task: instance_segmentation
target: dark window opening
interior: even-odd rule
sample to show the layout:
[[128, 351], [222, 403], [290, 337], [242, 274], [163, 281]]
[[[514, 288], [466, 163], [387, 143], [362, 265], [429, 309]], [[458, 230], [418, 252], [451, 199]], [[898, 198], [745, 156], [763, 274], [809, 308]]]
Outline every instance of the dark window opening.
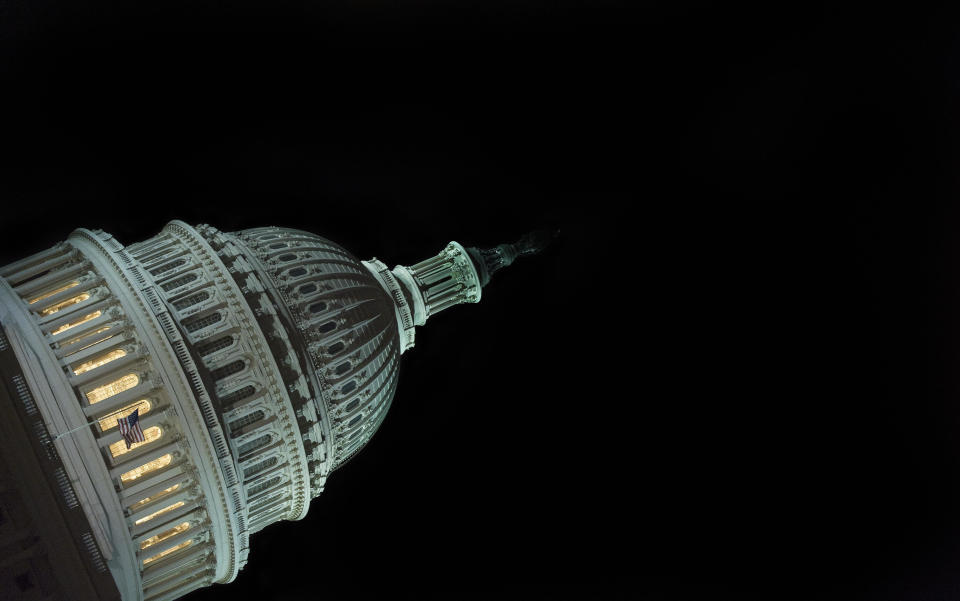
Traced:
[[255, 391], [255, 387], [251, 385], [248, 385], [219, 397], [220, 402], [225, 405], [233, 403], [251, 396]]
[[182, 322], [187, 331], [192, 333], [218, 322], [222, 320], [222, 314], [218, 312], [203, 316], [191, 317], [186, 319]]
[[351, 363], [348, 361], [338, 365], [335, 371], [336, 375], [342, 375], [348, 372], [351, 367]]
[[344, 349], [344, 344], [341, 342], [337, 342], [329, 347], [328, 346], [327, 352], [332, 355], [334, 355], [340, 352]]
[[245, 366], [245, 362], [242, 360], [237, 360], [222, 367], [216, 369], [211, 372], [211, 376], [215, 381], [237, 373], [243, 370]]
[[347, 394], [353, 391], [356, 387], [356, 381], [352, 380], [345, 384], [341, 389], [342, 394]]
[[355, 399], [352, 401], [346, 406], [345, 411], [349, 413], [351, 411], [357, 407], [359, 403], [359, 399]]
[[348, 423], [348, 427], [352, 427], [362, 419], [362, 415], [357, 415]]
[[29, 572], [25, 572], [15, 577], [15, 582], [18, 588], [22, 592], [34, 588], [33, 580]]
[[328, 305], [324, 302], [317, 302], [309, 305], [309, 311], [313, 313], [318, 313], [324, 311]]
[[288, 247], [286, 243], [278, 242], [269, 245], [269, 248], [274, 250], [284, 248]]
[[296, 259], [296, 255], [291, 253], [287, 253], [279, 257], [279, 260], [283, 262], [287, 262]]
[[321, 333], [328, 333], [332, 331], [336, 328], [336, 322], [332, 321], [329, 321], [320, 326], [317, 330]]

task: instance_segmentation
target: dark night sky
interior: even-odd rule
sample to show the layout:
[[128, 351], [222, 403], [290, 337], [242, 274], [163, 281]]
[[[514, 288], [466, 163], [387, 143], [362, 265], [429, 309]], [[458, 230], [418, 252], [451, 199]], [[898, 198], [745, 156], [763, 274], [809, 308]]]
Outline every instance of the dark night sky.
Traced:
[[900, 601], [954, 599], [960, 591], [960, 416], [956, 143], [959, 70], [956, 17], [941, 11], [918, 16], [866, 8], [782, 7], [683, 3], [545, 2], [187, 2], [0, 1], [3, 123], [0, 138], [1, 263], [61, 241], [76, 226], [107, 229], [125, 244], [153, 235], [171, 218], [228, 229], [274, 224], [308, 229], [342, 243], [360, 257], [408, 264], [433, 254], [449, 240], [491, 246], [543, 225], [562, 229], [549, 252], [498, 275], [479, 304], [441, 313], [418, 333], [417, 347], [404, 357], [392, 413], [366, 450], [331, 478], [304, 521], [273, 526], [253, 537], [250, 563], [233, 584], [195, 592], [188, 599], [368, 600], [447, 599], [775, 599]]

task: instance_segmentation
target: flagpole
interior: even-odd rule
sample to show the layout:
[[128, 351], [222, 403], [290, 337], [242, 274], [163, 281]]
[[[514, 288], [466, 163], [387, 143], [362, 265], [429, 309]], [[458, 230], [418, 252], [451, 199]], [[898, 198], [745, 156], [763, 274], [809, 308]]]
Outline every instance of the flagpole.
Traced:
[[[64, 436], [80, 430], [91, 425], [96, 422], [86, 422], [80, 426], [60, 433], [53, 437], [53, 442]], [[98, 418], [97, 417], [97, 421], [101, 420], [112, 415], [122, 413], [127, 409], [125, 408], [104, 415]]]

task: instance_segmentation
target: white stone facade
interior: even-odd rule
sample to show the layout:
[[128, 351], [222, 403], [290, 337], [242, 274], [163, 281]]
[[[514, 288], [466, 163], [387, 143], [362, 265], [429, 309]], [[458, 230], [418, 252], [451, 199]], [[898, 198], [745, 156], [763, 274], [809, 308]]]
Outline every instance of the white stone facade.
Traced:
[[[104, 231], [76, 230], [66, 242], [0, 269], [0, 318], [101, 551], [125, 601], [167, 601], [212, 583], [231, 582], [246, 562], [251, 534], [277, 521], [303, 519], [311, 499], [322, 492], [329, 474], [365, 446], [382, 422], [395, 394], [400, 353], [413, 346], [413, 330], [432, 314], [459, 302], [478, 302], [480, 289], [476, 272], [462, 247], [453, 242], [436, 257], [410, 267], [391, 270], [375, 259], [362, 263], [338, 245], [311, 233], [281, 228], [261, 228], [234, 233], [173, 221], [157, 236], [125, 248]], [[146, 440], [127, 449], [116, 424], [138, 407]]]

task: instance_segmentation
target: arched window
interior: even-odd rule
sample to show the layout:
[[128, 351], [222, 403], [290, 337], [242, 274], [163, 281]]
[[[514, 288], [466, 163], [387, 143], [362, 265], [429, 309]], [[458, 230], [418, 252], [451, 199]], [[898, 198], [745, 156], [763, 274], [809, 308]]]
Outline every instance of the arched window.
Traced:
[[85, 393], [86, 398], [90, 404], [96, 403], [134, 387], [139, 383], [139, 376], [131, 373], [93, 389]]
[[334, 355], [340, 352], [344, 349], [344, 343], [339, 341], [328, 347], [327, 351], [330, 355]]
[[351, 361], [345, 361], [337, 366], [335, 370], [336, 375], [342, 375], [346, 373], [350, 370], [351, 366]]
[[207, 342], [197, 345], [196, 349], [198, 354], [202, 356], [208, 355], [228, 347], [234, 343], [234, 337], [228, 335], [209, 342]]
[[248, 489], [248, 497], [252, 497], [259, 493], [264, 491], [280, 482], [281, 477], [278, 475], [257, 484]]
[[277, 464], [279, 459], [276, 455], [268, 458], [264, 459], [244, 468], [244, 479], [247, 479], [254, 475], [270, 468]]
[[357, 407], [360, 401], [359, 399], [353, 399], [346, 407], [344, 412], [348, 413]]
[[162, 432], [161, 428], [154, 426], [143, 430], [145, 440], [142, 442], [136, 442], [127, 447], [125, 440], [121, 440], [114, 443], [109, 446], [109, 451], [114, 458], [118, 457], [157, 440], [162, 437]]
[[90, 294], [86, 292], [82, 293], [55, 304], [40, 311], [40, 315], [47, 316], [71, 306], [82, 302], [90, 298]]
[[172, 270], [185, 264], [186, 260], [181, 258], [156, 268], [150, 270], [150, 273], [155, 276], [158, 276], [162, 274]]
[[362, 418], [362, 414], [360, 414], [351, 419], [352, 420], [348, 423], [347, 428], [352, 427], [359, 422]]
[[237, 360], [228, 364], [213, 370], [212, 369], [211, 375], [212, 379], [216, 381], [237, 373], [243, 370], [245, 366], [245, 362], [242, 360]]
[[206, 290], [190, 295], [182, 299], [173, 302], [173, 305], [179, 312], [189, 307], [197, 304], [209, 298], [210, 295]]
[[287, 247], [287, 244], [282, 242], [278, 242], [270, 244], [268, 248], [274, 250], [285, 248]]
[[287, 262], [296, 259], [296, 255], [291, 253], [286, 253], [288, 254], [281, 255], [278, 260], [282, 262]]
[[310, 305], [308, 309], [311, 313], [318, 313], [324, 311], [327, 307], [327, 303], [320, 301], [322, 302], [317, 302]]
[[159, 543], [185, 531], [189, 529], [191, 526], [189, 522], [183, 522], [175, 526], [153, 536], [144, 540], [140, 544], [140, 550], [143, 550], [151, 546]]
[[316, 291], [317, 289], [316, 285], [311, 283], [312, 284], [307, 284], [300, 286], [299, 290], [300, 294], [309, 294]]
[[163, 558], [189, 546], [194, 542], [191, 538], [158, 554], [143, 560], [143, 565], [146, 566], [152, 562]]
[[130, 506], [129, 509], [131, 513], [140, 509], [150, 503], [166, 496], [180, 488], [180, 484], [178, 483], [141, 500]]
[[255, 387], [251, 385], [248, 385], [228, 393], [222, 396], [218, 397], [222, 405], [228, 405], [234, 403], [250, 396], [255, 393]]
[[142, 399], [113, 412], [99, 419], [98, 423], [102, 432], [107, 431], [118, 426], [118, 420], [130, 414], [136, 407], [138, 410], [138, 415], [142, 416], [150, 412], [152, 408], [150, 401], [146, 399]]
[[184, 319], [182, 323], [187, 330], [187, 331], [192, 333], [221, 321], [223, 317], [220, 311], [203, 316], [194, 316]]
[[52, 331], [51, 332], [51, 336], [55, 336], [63, 332], [99, 317], [102, 315], [102, 311], [98, 310], [97, 311], [87, 314], [76, 320], [63, 324]]
[[297, 267], [290, 271], [288, 275], [292, 277], [299, 277], [306, 274], [307, 273], [305, 268], [301, 267]]
[[188, 273], [161, 285], [162, 289], [167, 292], [191, 282], [197, 279], [197, 273]]
[[362, 431], [363, 433], [363, 429], [362, 428], [353, 432], [348, 439], [348, 440], [352, 440], [358, 436]]
[[356, 380], [351, 380], [344, 385], [341, 389], [341, 394], [348, 394], [353, 391], [356, 387]]
[[110, 362], [128, 355], [126, 351], [122, 349], [116, 349], [100, 355], [94, 358], [76, 365], [72, 369], [74, 375], [79, 375], [97, 368]]
[[235, 420], [229, 423], [230, 436], [235, 436], [246, 425], [254, 423], [263, 419], [265, 415], [263, 410], [256, 410], [256, 411], [246, 414]]
[[321, 333], [328, 333], [334, 330], [337, 324], [333, 321], [329, 321], [321, 325], [317, 330]]
[[121, 475], [121, 481], [125, 483], [135, 480], [146, 474], [156, 471], [170, 464], [172, 460], [172, 455], [168, 453], [160, 457], [125, 473]]
[[185, 505], [185, 501], [178, 501], [148, 515], [135, 521], [135, 525], [139, 525], [147, 522], [157, 517], [175, 510]]
[[269, 434], [265, 434], [242, 444], [238, 449], [238, 455], [242, 457], [256, 451], [261, 448], [266, 446], [270, 443], [271, 437]]
[[28, 301], [28, 304], [34, 304], [40, 301], [50, 297], [58, 293], [79, 285], [79, 281], [73, 281], [60, 287], [42, 294]]

